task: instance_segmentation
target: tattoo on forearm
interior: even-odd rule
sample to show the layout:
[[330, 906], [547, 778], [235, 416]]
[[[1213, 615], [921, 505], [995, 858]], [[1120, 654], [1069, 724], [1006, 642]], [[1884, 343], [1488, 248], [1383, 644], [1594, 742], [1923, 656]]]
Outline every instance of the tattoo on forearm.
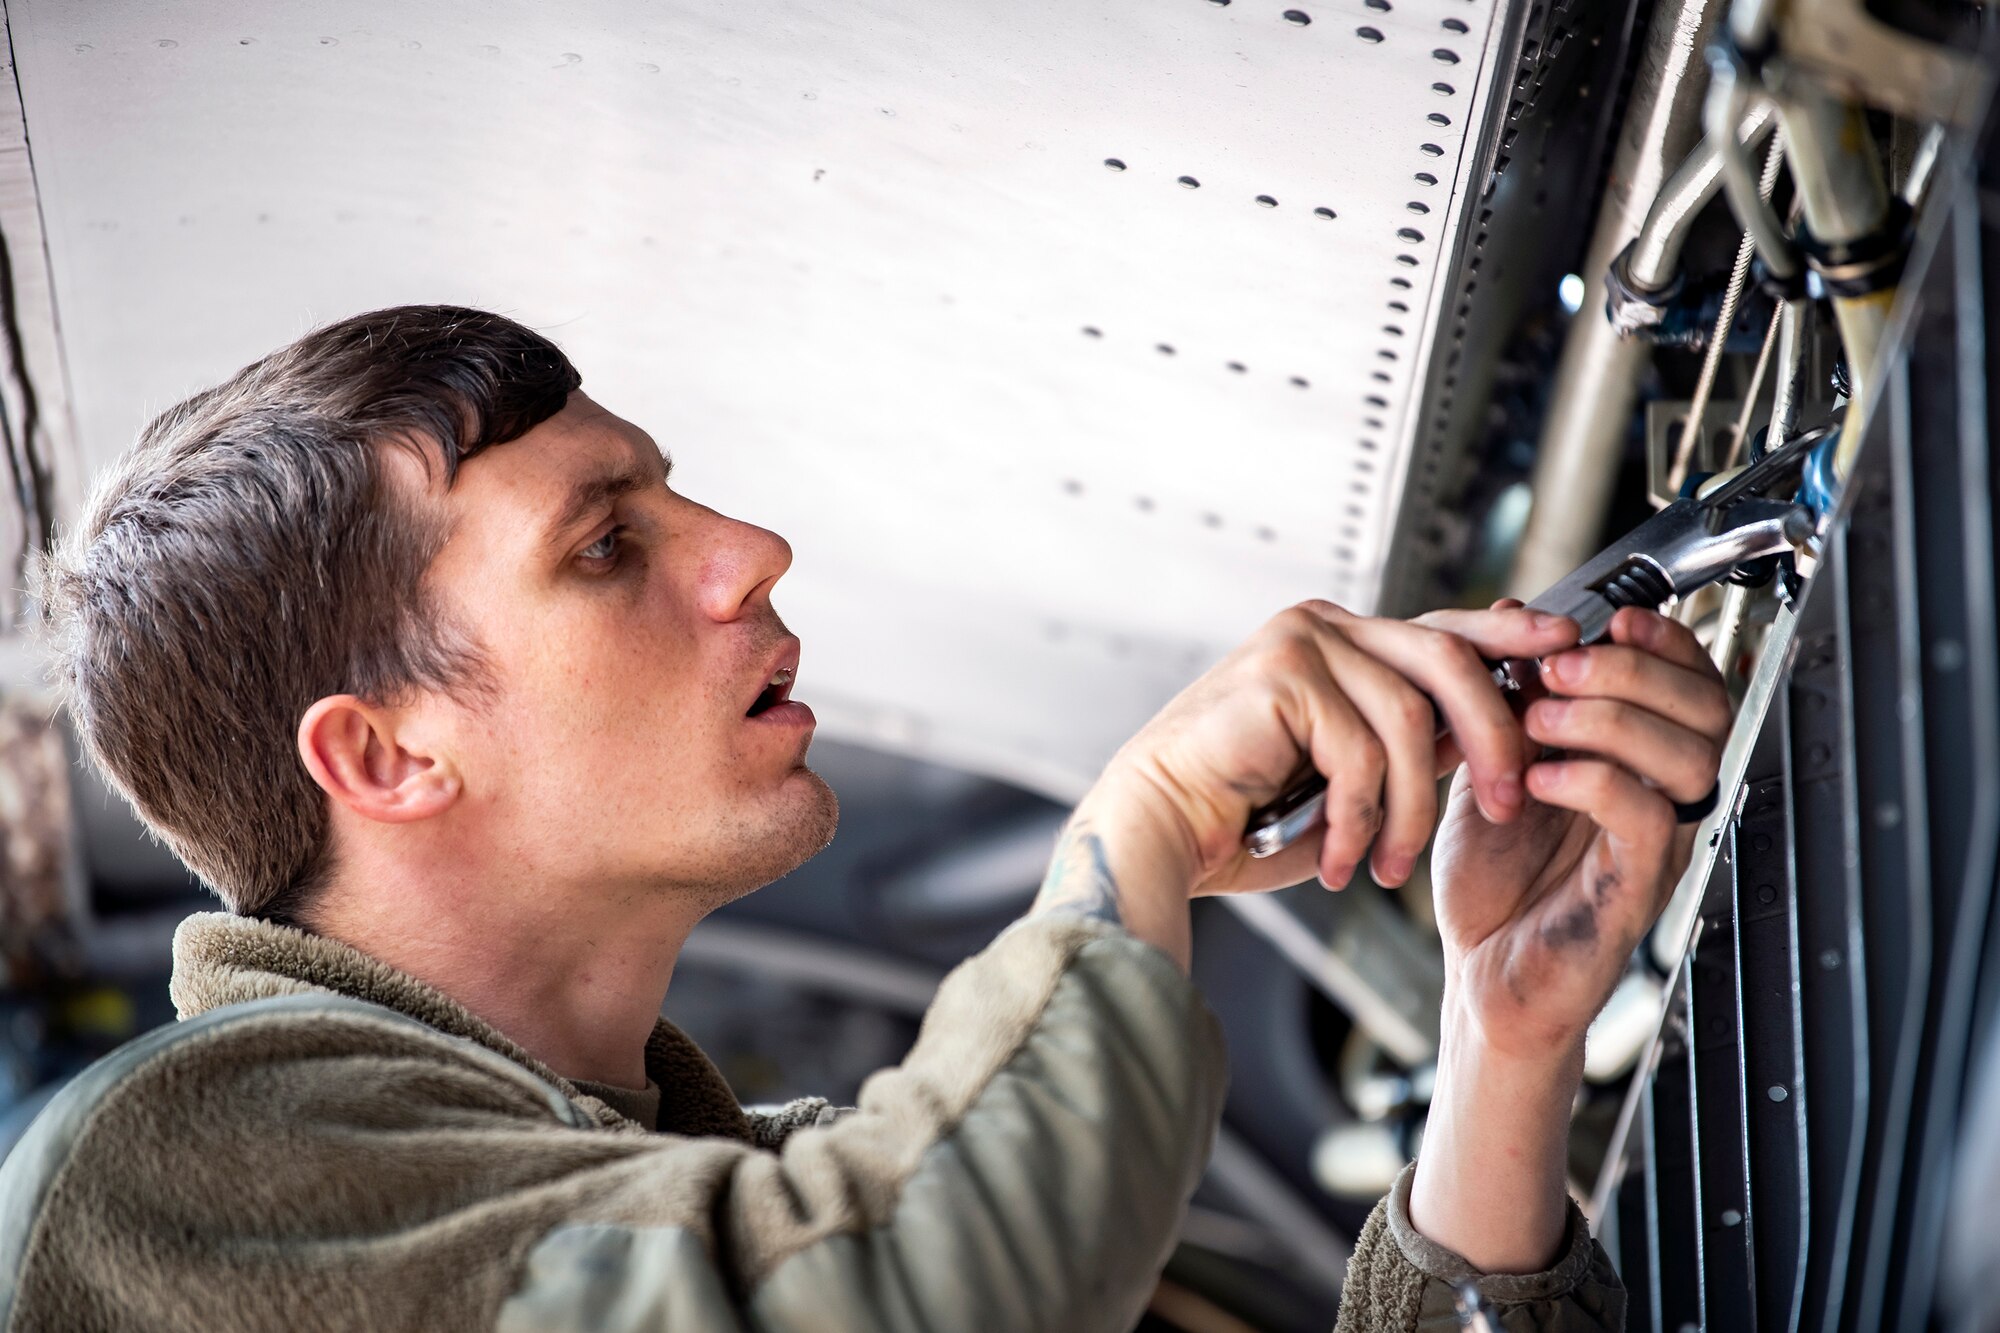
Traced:
[[1102, 839], [1085, 823], [1066, 828], [1058, 842], [1046, 877], [1033, 907], [1034, 912], [1068, 912], [1123, 926], [1119, 888], [1109, 867]]

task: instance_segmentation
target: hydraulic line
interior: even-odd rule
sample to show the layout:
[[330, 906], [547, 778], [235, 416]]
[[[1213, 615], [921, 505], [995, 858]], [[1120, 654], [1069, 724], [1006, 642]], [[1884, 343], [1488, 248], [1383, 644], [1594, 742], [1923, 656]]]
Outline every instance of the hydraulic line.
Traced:
[[[1707, 137], [1673, 174], [1659, 194], [1631, 246], [1623, 253], [1627, 279], [1639, 290], [1658, 291], [1668, 286], [1675, 277], [1683, 244], [1696, 216], [1722, 187], [1722, 151], [1715, 140]], [[1736, 129], [1741, 142], [1754, 146], [1775, 123], [1775, 107], [1765, 101], [1753, 106]]]
[[1895, 296], [1905, 237], [1863, 110], [1810, 85], [1788, 89], [1779, 102], [1780, 120], [1792, 149], [1792, 168], [1814, 265], [1829, 289], [1853, 389], [1847, 417], [1853, 428], [1842, 432], [1833, 468], [1842, 479], [1848, 474], [1864, 433], [1867, 414], [1878, 387], [1876, 362]]
[[[1740, 245], [1688, 411], [1684, 418], [1669, 473], [1669, 487], [1677, 490], [1685, 480], [1696, 444], [1702, 435], [1702, 426], [1730, 329], [1733, 323], [1757, 248], [1755, 236], [1747, 230]], [[1772, 140], [1761, 179], [1753, 186], [1760, 201], [1767, 200], [1775, 186], [1777, 174], [1784, 161], [1784, 142], [1782, 136]]]

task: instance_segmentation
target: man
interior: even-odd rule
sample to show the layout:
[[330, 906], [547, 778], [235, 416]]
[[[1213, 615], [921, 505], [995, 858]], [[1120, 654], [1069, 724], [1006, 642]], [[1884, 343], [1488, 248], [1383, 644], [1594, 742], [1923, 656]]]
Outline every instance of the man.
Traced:
[[[1721, 684], [1686, 631], [1654, 615], [1621, 612], [1611, 644], [1570, 652], [1575, 625], [1512, 608], [1391, 623], [1316, 602], [1287, 610], [1178, 698], [1116, 755], [1073, 815], [1031, 913], [944, 982], [907, 1061], [870, 1079], [853, 1111], [812, 1101], [746, 1114], [698, 1050], [658, 1015], [679, 947], [705, 913], [799, 865], [832, 836], [835, 800], [805, 763], [813, 717], [791, 694], [800, 655], [770, 601], [791, 557], [782, 539], [678, 496], [656, 443], [588, 398], [561, 352], [525, 327], [470, 309], [409, 306], [326, 327], [158, 419], [39, 578], [80, 734], [113, 781], [232, 911], [190, 918], [177, 935], [173, 993], [184, 1021], [116, 1052], [58, 1097], [3, 1168], [0, 1328], [1128, 1329], [1171, 1246], [1220, 1113], [1225, 1067], [1216, 1026], [1186, 979], [1190, 897], [1348, 878], [1365, 858], [1380, 883], [1402, 883], [1436, 822], [1436, 777], [1458, 766], [1434, 867], [1449, 974], [1438, 1090], [1422, 1157], [1364, 1230], [1349, 1271], [1343, 1328], [1410, 1328], [1448, 1312], [1451, 1281], [1481, 1273], [1511, 1327], [1616, 1327], [1623, 1295], [1563, 1191], [1563, 1148], [1586, 1028], [1689, 853], [1673, 808], [1711, 791], [1729, 710]], [[1326, 832], [1265, 863], [1240, 849], [1247, 812], [1282, 788], [1304, 754], [1330, 781]], [[1545, 657], [1552, 696], [1516, 722], [1480, 667], [1480, 656]], [[1454, 739], [1435, 741], [1434, 699]]]

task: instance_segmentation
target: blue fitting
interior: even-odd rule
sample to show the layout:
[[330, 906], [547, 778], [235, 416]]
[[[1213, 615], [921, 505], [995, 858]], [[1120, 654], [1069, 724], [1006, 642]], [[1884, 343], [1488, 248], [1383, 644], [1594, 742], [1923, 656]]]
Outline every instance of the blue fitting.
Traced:
[[1835, 470], [1834, 459], [1841, 437], [1840, 431], [1835, 431], [1809, 451], [1803, 467], [1802, 481], [1798, 499], [1817, 515], [1823, 515], [1832, 511], [1839, 497], [1841, 485]]

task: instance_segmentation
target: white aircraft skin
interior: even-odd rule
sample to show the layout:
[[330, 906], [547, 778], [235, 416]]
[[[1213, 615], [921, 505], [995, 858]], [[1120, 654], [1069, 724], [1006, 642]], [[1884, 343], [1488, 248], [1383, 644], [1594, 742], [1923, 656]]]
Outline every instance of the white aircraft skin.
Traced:
[[1267, 4], [928, 0], [528, 4], [441, 8], [378, 0], [274, 7], [248, 0], [98, 5], [16, 0], [8, 6], [82, 460], [100, 466], [159, 410], [322, 321], [397, 302], [456, 302], [496, 309], [547, 331], [574, 357], [594, 398], [642, 425], [671, 451], [686, 494], [786, 534], [798, 555], [776, 603], [806, 644], [799, 685], [831, 736], [956, 765], [1067, 799], [1162, 701], [1274, 610], [1311, 595], [1372, 609], [1390, 544], [1434, 317], [1432, 284], [1461, 222], [1468, 130], [1486, 113], [1497, 28], [1490, 2], [1399, 0], [1389, 14]]

